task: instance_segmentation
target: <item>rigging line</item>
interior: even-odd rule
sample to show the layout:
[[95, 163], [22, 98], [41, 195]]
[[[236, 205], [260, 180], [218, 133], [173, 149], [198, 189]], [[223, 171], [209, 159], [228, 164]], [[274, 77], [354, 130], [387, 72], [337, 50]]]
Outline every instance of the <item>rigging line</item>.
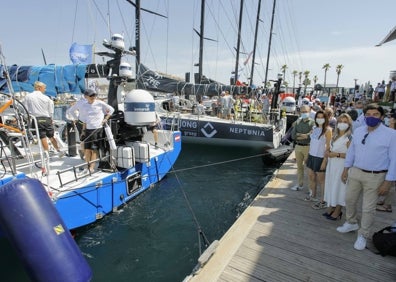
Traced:
[[[168, 68], [169, 50], [169, 38], [170, 26], [169, 19], [168, 21], [167, 19], [166, 34], [166, 48], [165, 53], [166, 51], [165, 64], [165, 72], [168, 73]], [[166, 18], [168, 19], [169, 17], [170, 5], [169, 0], [165, 3], [167, 3], [166, 8]]]
[[73, 44], [74, 40], [74, 35], [76, 23], [77, 14], [78, 4], [79, 1], [77, 0], [76, 2], [74, 16], [73, 24], [72, 35], [71, 41]]
[[187, 206], [190, 211], [192, 217], [194, 221], [197, 228], [198, 235], [199, 249], [199, 255], [203, 254], [202, 253], [201, 244], [200, 237], [201, 239], [201, 236], [204, 241], [204, 246], [207, 247], [211, 244], [210, 243], [202, 229], [200, 224], [197, 218], [186, 193], [184, 189], [178, 176], [174, 170], [173, 166], [172, 165], [172, 170], [169, 172], [174, 172], [176, 180], [179, 185], [179, 188], [186, 202]]
[[[227, 40], [227, 36], [224, 33], [217, 19], [213, 14], [211, 9], [209, 7], [209, 12], [211, 13], [212, 17], [212, 18], [221, 34], [224, 41], [229, 50], [233, 57], [234, 59], [236, 55], [235, 54], [234, 49], [229, 43]], [[224, 14], [230, 24], [229, 26], [234, 29], [232, 30], [235, 32], [237, 31], [232, 23], [234, 23], [231, 21], [228, 13], [226, 13]], [[224, 6], [222, 1], [220, 1], [221, 10], [223, 11], [227, 11], [226, 7]]]
[[110, 26], [105, 17], [99, 8], [95, 0], [92, 0], [92, 1], [104, 23], [106, 23], [107, 27], [109, 31], [110, 36], [112, 35]]
[[291, 3], [287, 5], [288, 16], [288, 20], [290, 20], [292, 29], [292, 32], [293, 36], [296, 49], [297, 57], [297, 63], [300, 67], [302, 65], [302, 61], [300, 49], [300, 45], [298, 33], [296, 28], [297, 26], [295, 20], [295, 15], [290, 11], [293, 11]]
[[175, 172], [179, 172], [202, 168], [207, 167], [215, 166], [224, 164], [229, 163], [236, 162], [242, 160], [250, 159], [264, 156], [265, 154], [263, 153], [261, 154], [260, 154], [244, 157], [230, 160], [213, 163], [212, 164], [208, 164], [197, 166], [192, 166], [194, 167], [179, 169], [173, 171]]
[[[143, 27], [143, 31], [146, 36], [147, 40], [147, 44], [149, 51], [147, 54], [146, 52], [144, 57], [147, 58], [149, 54], [150, 55], [152, 60], [153, 60], [154, 66], [155, 69], [159, 69], [156, 59], [158, 56], [155, 55], [152, 48], [150, 39], [155, 29], [154, 27], [157, 20], [157, 17], [154, 17], [151, 27], [150, 31], [147, 30], [144, 22], [141, 16], [141, 20], [140, 25], [142, 29]], [[151, 13], [155, 15], [159, 15], [159, 14], [152, 12], [148, 10], [144, 10]], [[157, 1], [157, 7], [156, 9], [158, 10], [159, 1], [158, 3]], [[167, 18], [161, 15], [161, 17]], [[146, 59], [142, 60], [145, 61], [145, 60]]]
[[123, 15], [122, 11], [119, 4], [119, 0], [116, 1], [117, 6], [121, 19], [123, 26], [126, 32], [126, 35], [128, 39], [129, 44], [131, 45], [132, 39], [129, 32], [128, 31], [127, 25], [126, 24], [125, 19]]

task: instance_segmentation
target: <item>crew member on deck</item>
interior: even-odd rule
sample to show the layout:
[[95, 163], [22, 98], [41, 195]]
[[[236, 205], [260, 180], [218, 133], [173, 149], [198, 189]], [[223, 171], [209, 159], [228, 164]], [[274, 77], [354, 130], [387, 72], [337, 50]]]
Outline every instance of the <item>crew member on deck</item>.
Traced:
[[52, 144], [57, 151], [59, 157], [64, 157], [64, 152], [60, 151], [57, 141], [54, 137], [54, 132], [55, 134], [53, 123], [54, 105], [53, 101], [49, 97], [44, 94], [46, 90], [46, 84], [37, 80], [34, 84], [34, 91], [25, 96], [24, 104], [27, 110], [30, 114], [36, 118], [38, 125], [38, 134], [42, 144], [44, 152], [47, 158], [49, 157], [49, 147], [47, 137], [49, 138]]
[[98, 151], [101, 143], [101, 139], [103, 135], [103, 126], [109, 119], [114, 112], [114, 108], [102, 101], [97, 99], [97, 93], [91, 89], [87, 89], [84, 94], [88, 102], [81, 105], [80, 112], [80, 120], [84, 122], [83, 134], [84, 138], [84, 157], [85, 161], [89, 163], [88, 168], [81, 173], [86, 174], [94, 172], [95, 164], [93, 161], [98, 158]]

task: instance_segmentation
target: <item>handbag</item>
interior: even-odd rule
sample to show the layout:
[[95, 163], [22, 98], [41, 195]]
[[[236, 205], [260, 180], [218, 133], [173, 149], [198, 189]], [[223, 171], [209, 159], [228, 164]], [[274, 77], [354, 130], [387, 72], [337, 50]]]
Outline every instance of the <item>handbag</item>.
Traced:
[[372, 239], [374, 245], [382, 256], [390, 255], [392, 256], [396, 256], [396, 227], [390, 226], [388, 226], [374, 233]]

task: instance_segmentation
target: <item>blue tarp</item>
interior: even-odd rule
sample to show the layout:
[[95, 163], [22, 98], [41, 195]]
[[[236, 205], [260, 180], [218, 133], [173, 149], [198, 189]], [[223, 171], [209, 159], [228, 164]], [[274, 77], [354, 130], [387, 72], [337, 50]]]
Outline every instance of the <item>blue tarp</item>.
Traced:
[[[43, 81], [47, 86], [46, 94], [50, 96], [55, 96], [62, 93], [80, 94], [84, 92], [85, 88], [85, 81], [88, 65], [78, 64], [80, 65], [69, 65], [59, 66], [51, 64], [50, 65], [36, 66], [20, 66], [14, 65], [7, 68], [10, 75], [12, 86], [15, 92], [23, 91], [32, 92], [34, 83], [36, 81]], [[0, 64], [0, 90], [6, 93], [10, 92], [8, 88], [4, 74], [4, 66]]]

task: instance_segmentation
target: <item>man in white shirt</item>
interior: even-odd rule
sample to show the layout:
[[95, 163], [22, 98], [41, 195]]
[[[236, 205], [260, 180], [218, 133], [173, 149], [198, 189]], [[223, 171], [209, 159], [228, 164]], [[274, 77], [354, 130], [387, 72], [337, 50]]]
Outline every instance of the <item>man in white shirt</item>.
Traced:
[[88, 89], [84, 92], [87, 102], [82, 104], [80, 108], [80, 120], [84, 123], [83, 127], [84, 145], [84, 157], [85, 161], [89, 163], [88, 170], [83, 171], [82, 174], [91, 173], [94, 171], [95, 163], [91, 161], [96, 160], [98, 155], [98, 151], [100, 147], [103, 133], [103, 126], [109, 119], [114, 112], [114, 108], [102, 101], [97, 99], [97, 94], [93, 89]]
[[38, 125], [38, 134], [42, 144], [44, 152], [47, 158], [49, 157], [49, 145], [47, 139], [48, 137], [54, 147], [58, 152], [58, 157], [63, 157], [64, 153], [60, 151], [57, 141], [54, 137], [54, 132], [55, 134], [53, 123], [54, 105], [53, 101], [49, 97], [44, 94], [46, 90], [46, 84], [37, 80], [34, 84], [34, 91], [26, 95], [24, 99], [24, 104], [27, 110], [30, 114], [36, 118]]
[[[353, 134], [353, 138], [346, 154], [343, 172], [341, 178], [343, 182], [347, 184], [346, 195], [346, 220], [344, 224], [336, 229], [339, 233], [345, 233], [358, 230], [358, 236], [353, 247], [357, 250], [361, 250], [365, 249], [367, 240], [372, 234], [372, 230], [378, 197], [387, 195], [396, 180], [396, 138], [396, 131], [383, 125], [384, 109], [376, 104], [369, 104], [364, 111], [366, 125], [358, 127]], [[357, 219], [357, 205], [361, 196], [363, 199], [361, 208], [362, 212], [360, 226]]]
[[235, 101], [228, 91], [225, 91], [225, 95], [221, 98], [221, 103], [223, 111], [223, 118], [225, 115], [226, 119], [231, 119], [231, 111], [233, 107]]

